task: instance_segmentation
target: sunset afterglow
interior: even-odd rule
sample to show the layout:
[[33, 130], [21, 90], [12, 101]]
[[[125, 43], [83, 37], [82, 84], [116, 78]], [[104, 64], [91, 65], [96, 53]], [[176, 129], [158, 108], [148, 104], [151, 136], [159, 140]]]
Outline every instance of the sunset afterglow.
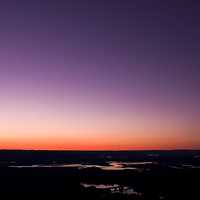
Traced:
[[[44, 149], [67, 150], [133, 150], [156, 149], [198, 149], [200, 144], [200, 94], [199, 89], [200, 83], [199, 56], [197, 50], [199, 34], [199, 29], [189, 20], [182, 26], [176, 26], [182, 22], [181, 16], [175, 23], [173, 17], [166, 23], [165, 19], [167, 14], [163, 11], [158, 13], [156, 8], [149, 9], [148, 5], [144, 6], [139, 4], [137, 8], [130, 3], [124, 4], [120, 7], [117, 3], [91, 4], [87, 7], [83, 4], [78, 5], [67, 1], [56, 4], [58, 14], [51, 10], [56, 6], [52, 2], [47, 5], [43, 3], [39, 4], [35, 1], [29, 2], [24, 1], [23, 6], [6, 4], [0, 8], [2, 24], [0, 38], [0, 149]], [[26, 10], [26, 17], [23, 16], [22, 10]], [[144, 13], [143, 18], [137, 13]], [[188, 38], [192, 38], [189, 42]]]

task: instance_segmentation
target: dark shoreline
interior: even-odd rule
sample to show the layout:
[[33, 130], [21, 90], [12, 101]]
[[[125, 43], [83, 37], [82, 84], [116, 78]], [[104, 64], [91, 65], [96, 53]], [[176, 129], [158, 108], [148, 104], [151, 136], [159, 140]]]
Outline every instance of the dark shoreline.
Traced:
[[[0, 194], [8, 198], [17, 198], [26, 199], [30, 197], [37, 199], [41, 198], [56, 199], [72, 199], [123, 200], [135, 199], [137, 200], [186, 199], [200, 199], [199, 187], [195, 180], [200, 180], [200, 151], [178, 151], [131, 151], [125, 152], [120, 151], [114, 152], [109, 151], [101, 152], [97, 151], [93, 152], [66, 151], [62, 152], [48, 151], [0, 151]], [[103, 170], [96, 167], [90, 167], [82, 169], [75, 167], [45, 167], [25, 168], [20, 168], [10, 167], [10, 165], [18, 166], [19, 165], [50, 164], [69, 163], [104, 164], [111, 160], [124, 161], [128, 162], [149, 161], [157, 162], [157, 164], [140, 165], [136, 166], [141, 170]], [[98, 189], [93, 186], [86, 188], [81, 184], [84, 183], [95, 185], [101, 184], [110, 185], [118, 185], [132, 188], [136, 192], [131, 194], [126, 194], [119, 191], [114, 193], [107, 189]]]

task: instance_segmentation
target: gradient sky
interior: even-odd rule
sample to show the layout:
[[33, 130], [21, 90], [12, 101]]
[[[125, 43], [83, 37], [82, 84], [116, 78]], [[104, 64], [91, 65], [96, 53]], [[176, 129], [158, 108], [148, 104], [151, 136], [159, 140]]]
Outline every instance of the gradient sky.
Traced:
[[155, 149], [200, 148], [200, 17], [199, 13], [200, 7], [199, 1], [187, 0], [160, 1], [138, 0], [40, 0], [6, 0], [0, 2], [0, 149], [69, 149], [88, 150], [95, 149], [99, 150], [108, 149], [114, 150], [123, 149]]

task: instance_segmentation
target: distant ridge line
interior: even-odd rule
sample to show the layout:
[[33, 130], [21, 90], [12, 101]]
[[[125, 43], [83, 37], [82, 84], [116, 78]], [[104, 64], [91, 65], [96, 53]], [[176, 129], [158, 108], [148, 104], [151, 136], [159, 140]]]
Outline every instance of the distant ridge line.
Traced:
[[40, 152], [164, 152], [177, 151], [181, 152], [179, 151], [200, 151], [200, 147], [199, 149], [165, 149], [157, 150], [159, 149], [154, 150], [156, 149], [144, 150], [50, 150], [46, 149], [45, 151], [45, 149], [39, 150], [41, 149], [0, 149], [0, 152], [5, 151], [25, 151], [29, 152], [27, 151]]

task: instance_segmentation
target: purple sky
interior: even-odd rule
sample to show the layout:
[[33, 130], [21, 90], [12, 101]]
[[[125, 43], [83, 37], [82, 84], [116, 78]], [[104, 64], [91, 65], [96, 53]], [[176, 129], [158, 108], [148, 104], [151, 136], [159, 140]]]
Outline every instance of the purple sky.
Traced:
[[[145, 133], [141, 133], [141, 138], [148, 137], [149, 127], [147, 121], [151, 121], [154, 128], [162, 126], [158, 133], [152, 129], [152, 139], [157, 133], [161, 139], [168, 136], [186, 141], [182, 146], [177, 144], [179, 148], [190, 147], [198, 148], [200, 138], [199, 128], [200, 112], [200, 33], [199, 16], [200, 2], [191, 0], [183, 1], [176, 0], [172, 1], [126, 0], [71, 0], [65, 1], [41, 0], [27, 1], [8, 0], [0, 2], [0, 22], [1, 26], [0, 37], [0, 108], [1, 112], [0, 117], [2, 124], [0, 128], [0, 140], [8, 142], [17, 138], [26, 139], [27, 135], [35, 137], [37, 141], [46, 136], [41, 131], [48, 132], [54, 128], [48, 122], [55, 123], [55, 130], [51, 137], [65, 138], [74, 137], [81, 138], [89, 128], [98, 139], [98, 134], [104, 134], [108, 132], [108, 136], [103, 137], [114, 141], [118, 136], [115, 132], [120, 121], [122, 127], [121, 134], [128, 138], [140, 135], [134, 125], [140, 122], [140, 128], [145, 127]], [[77, 127], [81, 130], [78, 134], [72, 133]], [[175, 144], [169, 142], [168, 147], [175, 148]], [[8, 127], [9, 123], [14, 124], [12, 129]], [[69, 127], [72, 122], [77, 124], [70, 128]], [[132, 145], [124, 142], [121, 146]], [[153, 146], [154, 141], [146, 146]], [[8, 145], [10, 149], [16, 146]], [[28, 124], [25, 129], [23, 123]], [[0, 148], [5, 146], [0, 143]], [[27, 143], [23, 147], [28, 148]], [[42, 124], [46, 119], [47, 123]], [[166, 129], [171, 129], [166, 133]]]

